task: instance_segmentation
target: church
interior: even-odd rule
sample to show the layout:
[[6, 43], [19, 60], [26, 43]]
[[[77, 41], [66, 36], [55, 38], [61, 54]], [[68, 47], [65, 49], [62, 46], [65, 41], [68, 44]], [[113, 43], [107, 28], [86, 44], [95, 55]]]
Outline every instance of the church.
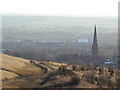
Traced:
[[81, 61], [86, 63], [87, 64], [96, 65], [100, 65], [101, 62], [101, 66], [104, 62], [104, 59], [106, 58], [99, 56], [98, 49], [97, 37], [97, 33], [96, 24], [94, 28], [93, 42], [91, 48], [91, 53], [88, 55], [89, 54], [83, 55], [84, 54], [78, 55], [78, 60], [82, 60]]

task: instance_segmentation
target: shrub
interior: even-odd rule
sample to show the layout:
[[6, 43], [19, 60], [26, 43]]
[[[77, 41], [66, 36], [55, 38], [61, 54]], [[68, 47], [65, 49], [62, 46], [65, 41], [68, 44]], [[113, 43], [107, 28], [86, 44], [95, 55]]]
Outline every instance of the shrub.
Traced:
[[62, 71], [67, 69], [66, 66], [60, 66], [58, 69], [58, 71], [61, 71], [62, 69]]
[[108, 72], [110, 72], [114, 70], [112, 68], [108, 68]]
[[119, 72], [120, 71], [120, 67], [118, 67]]
[[110, 74], [112, 77], [114, 73], [114, 71], [111, 71]]
[[82, 78], [84, 78], [84, 75], [82, 75]]
[[95, 71], [98, 66], [97, 67], [97, 64], [94, 68]]
[[97, 82], [97, 85], [100, 85], [100, 82]]
[[102, 75], [103, 73], [103, 68], [100, 68], [99, 70], [99, 74]]
[[113, 76], [114, 72], [113, 68], [108, 68], [108, 72], [110, 72], [110, 75]]
[[95, 81], [98, 82], [99, 78], [97, 77], [95, 77]]
[[76, 66], [72, 66], [73, 71], [76, 71]]
[[85, 71], [85, 69], [82, 65], [81, 70], [84, 71]]

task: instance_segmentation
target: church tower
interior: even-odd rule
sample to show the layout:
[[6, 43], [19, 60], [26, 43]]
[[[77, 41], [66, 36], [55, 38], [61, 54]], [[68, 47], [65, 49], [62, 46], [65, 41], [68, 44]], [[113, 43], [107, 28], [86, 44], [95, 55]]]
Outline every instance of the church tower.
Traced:
[[95, 24], [94, 33], [93, 41], [92, 48], [92, 55], [98, 55], [98, 48], [97, 39], [96, 26]]

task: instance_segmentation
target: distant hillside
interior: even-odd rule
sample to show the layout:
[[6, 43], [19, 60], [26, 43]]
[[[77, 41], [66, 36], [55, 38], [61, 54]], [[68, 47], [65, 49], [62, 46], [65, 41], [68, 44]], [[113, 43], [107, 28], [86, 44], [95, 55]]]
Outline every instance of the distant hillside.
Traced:
[[90, 88], [109, 87], [117, 87], [117, 84], [116, 84], [118, 76], [119, 71], [113, 68], [109, 68], [95, 67], [88, 65], [87, 66], [83, 65], [75, 65], [69, 64], [69, 65], [64, 63], [48, 62], [42, 61], [44, 62], [40, 62], [32, 60], [28, 60], [16, 57], [10, 56], [3, 54], [2, 55], [2, 74], [3, 88], [42, 88], [67, 87], [74, 88]]

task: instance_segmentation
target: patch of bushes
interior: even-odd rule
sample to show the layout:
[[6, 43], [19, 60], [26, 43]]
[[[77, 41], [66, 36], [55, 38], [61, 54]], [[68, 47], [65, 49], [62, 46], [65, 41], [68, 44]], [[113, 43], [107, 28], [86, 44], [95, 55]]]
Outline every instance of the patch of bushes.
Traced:
[[98, 66], [97, 64], [94, 68], [95, 71]]
[[98, 82], [99, 78], [97, 77], [95, 77], [95, 81]]
[[116, 84], [111, 81], [111, 76], [107, 77], [102, 76], [98, 77], [93, 75], [95, 74], [89, 73], [85, 73], [83, 77], [84, 78], [85, 78], [87, 82], [91, 84], [95, 84], [96, 81], [97, 83], [97, 85], [101, 87], [105, 87], [104, 86], [112, 88], [115, 87]]
[[100, 82], [97, 82], [97, 85], [100, 85]]
[[62, 66], [58, 68], [58, 71], [66, 70], [68, 68], [66, 66]]
[[102, 75], [103, 73], [103, 68], [100, 68], [99, 71], [99, 75]]
[[73, 71], [76, 71], [77, 67], [76, 69], [76, 66], [72, 66]]
[[108, 72], [110, 72], [114, 70], [112, 68], [108, 68]]
[[72, 76], [73, 75], [77, 75], [71, 70], [69, 70], [65, 67], [67, 66], [63, 66], [59, 67], [56, 73], [58, 75], [64, 75], [64, 76], [68, 75]]
[[114, 69], [112, 68], [108, 68], [108, 72], [110, 72], [110, 74], [112, 77], [114, 73]]
[[107, 78], [109, 77], [105, 77], [101, 76], [99, 80], [99, 81], [101, 85], [101, 86], [105, 86], [113, 88], [115, 85], [110, 79]]
[[111, 71], [110, 74], [112, 77], [114, 73], [114, 71]]
[[85, 69], [82, 65], [81, 70], [81, 71], [85, 71]]

